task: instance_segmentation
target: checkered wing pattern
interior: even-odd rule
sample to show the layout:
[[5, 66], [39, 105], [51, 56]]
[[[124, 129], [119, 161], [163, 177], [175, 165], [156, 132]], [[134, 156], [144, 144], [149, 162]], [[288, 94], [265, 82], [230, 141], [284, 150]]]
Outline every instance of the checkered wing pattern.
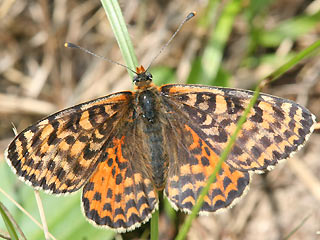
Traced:
[[88, 219], [95, 224], [99, 226], [105, 226], [116, 230], [120, 232], [130, 231], [138, 227], [143, 223], [149, 220], [153, 211], [158, 207], [158, 197], [152, 179], [152, 171], [148, 154], [145, 147], [145, 134], [137, 124], [138, 121], [131, 121], [135, 117], [133, 111], [130, 111], [119, 125], [103, 150], [102, 160], [98, 164], [97, 169], [84, 187], [82, 199], [84, 212]]
[[[243, 113], [249, 102], [254, 92], [243, 90], [211, 87], [192, 85], [179, 85], [175, 84], [162, 86], [160, 91], [168, 98], [165, 105], [170, 106], [166, 111], [172, 115], [170, 122], [172, 128], [167, 133], [172, 142], [172, 149], [167, 182], [165, 193], [174, 207], [188, 212], [192, 209], [199, 194], [216, 165], [219, 157], [235, 129], [237, 122]], [[244, 125], [233, 148], [216, 179], [213, 183], [202, 207], [200, 213], [212, 212], [229, 206], [244, 193], [250, 180], [248, 171], [262, 171], [270, 168], [277, 164], [280, 160], [285, 159], [298, 150], [305, 142], [313, 130], [315, 118], [307, 109], [291, 101], [267, 95], [262, 93], [248, 116], [248, 120]], [[176, 123], [173, 119], [177, 119]]]
[[115, 127], [128, 107], [128, 103], [132, 97], [132, 92], [124, 92], [110, 95], [109, 96], [75, 106], [52, 115], [40, 121], [21, 132], [8, 147], [5, 154], [8, 163], [16, 174], [23, 180], [37, 189], [41, 189], [49, 193], [58, 194], [71, 193], [81, 188], [92, 174], [102, 157], [101, 150], [109, 137], [108, 135]]
[[[199, 196], [209, 177], [213, 172], [218, 163], [219, 157], [212, 149], [210, 145], [205, 142], [199, 134], [198, 129], [195, 125], [188, 123], [185, 118], [181, 116], [176, 108], [176, 116], [177, 121], [169, 121], [173, 130], [168, 129], [167, 134], [170, 148], [169, 157], [169, 169], [167, 183], [165, 189], [165, 194], [174, 208], [184, 211], [189, 213], [195, 204]], [[228, 207], [237, 199], [241, 197], [247, 188], [249, 183], [250, 178], [249, 173], [236, 170], [231, 167], [227, 164], [223, 163], [221, 171], [217, 174], [215, 182], [211, 184], [208, 195], [204, 198], [204, 203], [201, 208], [200, 214], [204, 214]]]
[[[235, 169], [261, 171], [265, 170], [274, 166], [281, 160], [287, 158], [302, 147], [314, 129], [315, 121], [315, 116], [305, 108], [292, 101], [265, 94], [260, 94], [259, 98], [249, 114], [247, 121], [244, 125], [226, 162]], [[237, 122], [243, 113], [253, 95], [252, 91], [236, 89], [222, 88], [191, 85], [166, 85], [162, 87], [162, 92], [179, 106], [180, 110], [193, 124], [197, 126], [198, 134], [211, 148], [217, 155], [221, 154], [236, 127]]]

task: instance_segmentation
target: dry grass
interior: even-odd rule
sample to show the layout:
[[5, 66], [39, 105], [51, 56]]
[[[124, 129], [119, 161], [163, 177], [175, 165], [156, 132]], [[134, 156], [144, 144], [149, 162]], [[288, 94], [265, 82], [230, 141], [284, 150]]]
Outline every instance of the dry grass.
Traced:
[[[104, 12], [99, 1], [78, 1], [74, 0], [46, 1], [16, 1], [8, 0], [0, 2], [0, 91], [0, 167], [3, 167], [3, 152], [13, 137], [11, 122], [20, 131], [37, 120], [60, 109], [117, 91], [132, 89], [132, 84], [126, 70], [76, 50], [63, 48], [64, 41], [75, 43], [116, 61], [123, 62], [117, 45]], [[291, 160], [279, 166], [270, 173], [254, 176], [249, 194], [233, 208], [222, 214], [198, 218], [189, 233], [189, 239], [282, 239], [301, 223], [305, 217], [310, 216], [305, 223], [290, 239], [317, 239], [316, 232], [320, 230], [320, 137], [319, 131], [313, 134], [305, 148]], [[320, 25], [292, 40], [286, 39], [276, 46], [260, 46], [252, 53], [248, 49], [251, 39], [248, 22], [244, 16], [238, 16], [224, 52], [222, 66], [232, 77], [227, 81], [230, 86], [245, 88], [251, 88], [258, 79], [271, 72], [279, 64], [274, 62], [304, 48], [320, 37]], [[147, 65], [163, 44], [170, 36], [184, 16], [191, 10], [197, 10], [199, 17], [204, 13], [207, 2], [198, 0], [156, 1], [133, 1], [120, 1], [140, 63]], [[320, 57], [314, 55], [263, 91], [276, 95], [292, 99], [306, 106], [320, 118]], [[192, 67], [192, 61], [202, 54], [213, 27], [202, 27], [195, 19], [186, 25], [166, 51], [157, 60], [154, 66], [164, 66], [175, 71], [177, 82], [185, 82]], [[271, 29], [287, 19], [292, 19], [299, 15], [313, 13], [319, 10], [320, 1], [294, 0], [281, 0], [269, 5], [260, 24], [263, 29]], [[171, 239], [177, 230], [162, 210], [160, 214], [160, 239]], [[124, 235], [124, 238], [141, 237], [140, 231]], [[248, 7], [249, 1], [243, 1], [243, 8]], [[183, 218], [183, 214], [179, 213], [176, 223]], [[1, 182], [5, 181], [4, 177], [0, 176]], [[261, 59], [270, 57], [270, 61]]]

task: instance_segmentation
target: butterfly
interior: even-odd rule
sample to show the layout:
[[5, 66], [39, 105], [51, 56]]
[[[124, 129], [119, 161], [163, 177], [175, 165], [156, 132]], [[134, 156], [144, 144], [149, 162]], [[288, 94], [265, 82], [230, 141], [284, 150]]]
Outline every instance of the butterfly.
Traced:
[[[134, 79], [135, 90], [116, 93], [63, 110], [41, 120], [21, 132], [11, 143], [4, 154], [7, 162], [20, 179], [35, 188], [51, 194], [66, 194], [74, 192], [83, 187], [82, 202], [83, 211], [87, 219], [95, 225], [103, 226], [122, 232], [133, 230], [149, 220], [152, 214], [158, 207], [158, 192], [162, 190], [174, 208], [189, 213], [197, 200], [202, 189], [217, 164], [219, 157], [235, 129], [237, 122], [243, 113], [253, 95], [253, 91], [199, 85], [169, 84], [158, 87], [152, 83], [152, 75], [141, 66], [136, 68], [136, 75]], [[245, 122], [232, 149], [205, 198], [199, 214], [218, 211], [230, 206], [245, 193], [249, 185], [251, 172], [261, 172], [271, 169], [280, 161], [290, 157], [303, 146], [314, 129], [315, 117], [309, 110], [292, 101], [261, 93]]]

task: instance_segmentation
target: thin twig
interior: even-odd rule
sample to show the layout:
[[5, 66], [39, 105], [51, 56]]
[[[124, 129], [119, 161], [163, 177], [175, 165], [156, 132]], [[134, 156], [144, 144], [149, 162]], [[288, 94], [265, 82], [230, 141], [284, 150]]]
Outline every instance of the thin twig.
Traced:
[[46, 240], [49, 240], [50, 238], [48, 232], [49, 234], [48, 229], [47, 222], [46, 220], [44, 211], [43, 206], [39, 193], [39, 191], [35, 190], [34, 191], [34, 192], [38, 208], [42, 224], [45, 237]]
[[[30, 214], [18, 203], [9, 195], [0, 187], [0, 192], [4, 195], [19, 209], [27, 216], [39, 227], [43, 230], [43, 228], [41, 224], [34, 218], [33, 218], [31, 214]], [[48, 233], [51, 238], [51, 239], [56, 240], [56, 238], [50, 233]]]
[[284, 239], [285, 240], [291, 239], [289, 238], [300, 229], [311, 216], [311, 214], [307, 216], [303, 219], [302, 219], [301, 223], [288, 234]]

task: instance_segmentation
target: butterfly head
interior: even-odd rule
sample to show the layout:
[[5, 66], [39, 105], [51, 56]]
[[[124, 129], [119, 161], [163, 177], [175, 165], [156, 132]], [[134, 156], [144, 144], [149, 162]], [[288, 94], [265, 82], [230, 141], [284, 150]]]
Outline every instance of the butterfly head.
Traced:
[[136, 68], [136, 75], [133, 80], [134, 84], [139, 88], [149, 87], [151, 85], [152, 81], [152, 77], [151, 73], [150, 73], [144, 69], [144, 68], [141, 64], [141, 66]]

